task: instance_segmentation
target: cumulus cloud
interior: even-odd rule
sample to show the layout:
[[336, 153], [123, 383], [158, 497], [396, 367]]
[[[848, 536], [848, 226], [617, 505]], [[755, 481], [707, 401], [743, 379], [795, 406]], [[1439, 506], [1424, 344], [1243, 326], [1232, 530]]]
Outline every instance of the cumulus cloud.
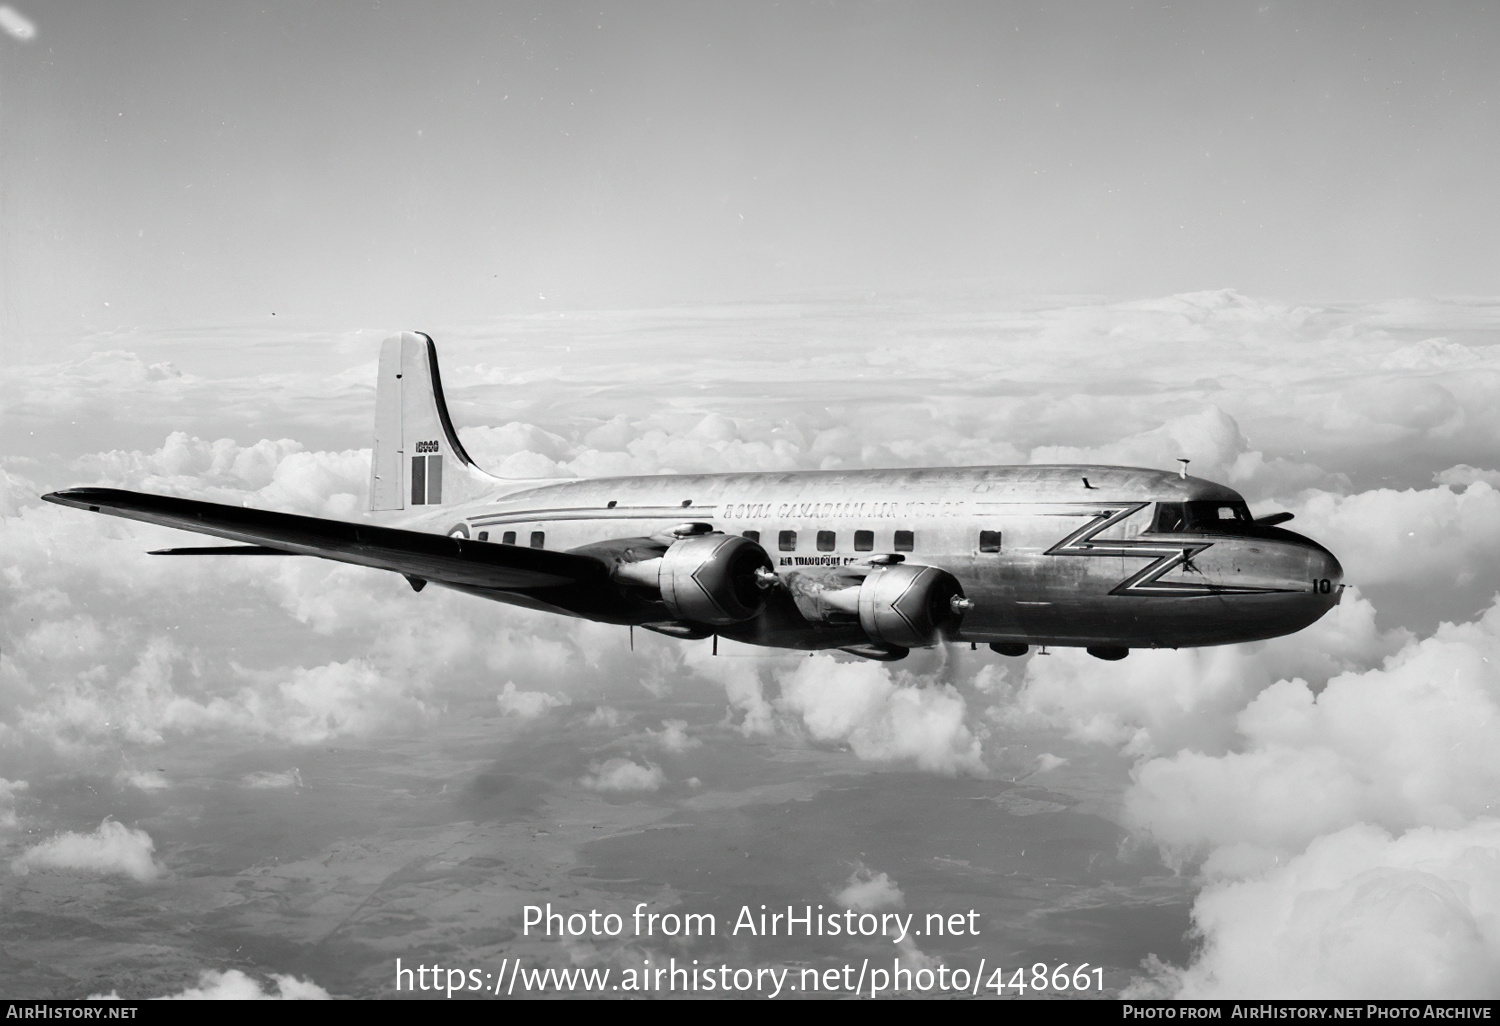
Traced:
[[1059, 768], [1067, 764], [1069, 760], [1050, 753], [1043, 753], [1036, 757], [1035, 766], [1032, 775], [1046, 773]]
[[[365, 659], [257, 671], [221, 663], [213, 676], [203, 675], [199, 654], [170, 626], [141, 637], [139, 620], [122, 634], [115, 624], [101, 628], [89, 617], [53, 622], [39, 616], [37, 626], [8, 659], [12, 687], [0, 706], [11, 706], [4, 727], [23, 739], [33, 739], [62, 754], [84, 758], [104, 739], [132, 745], [159, 745], [169, 737], [221, 732], [309, 743], [340, 735], [369, 733], [426, 713], [418, 694], [426, 688], [422, 680]], [[121, 612], [110, 611], [116, 625], [124, 618]], [[127, 639], [136, 649], [120, 648]]]
[[728, 703], [724, 724], [735, 728], [746, 737], [773, 735], [777, 729], [777, 715], [775, 707], [766, 697], [764, 684], [758, 667], [741, 661], [724, 659], [708, 663], [697, 662], [695, 668], [718, 682], [724, 689]]
[[598, 728], [615, 729], [625, 722], [627, 716], [619, 710], [610, 706], [600, 705], [595, 708], [585, 721], [588, 726]]
[[247, 447], [227, 438], [209, 442], [179, 431], [170, 433], [161, 447], [152, 452], [113, 450], [81, 457], [73, 463], [73, 468], [103, 484], [139, 487], [160, 486], [178, 478], [187, 478], [196, 487], [232, 487], [257, 491], [269, 484], [283, 460], [305, 447], [291, 439], [263, 440]]
[[[258, 675], [241, 673], [220, 658], [206, 675], [197, 642], [175, 633], [182, 622], [229, 603], [247, 604], [254, 620], [276, 613], [278, 578], [300, 573], [283, 561], [161, 559], [145, 555], [145, 549], [182, 542], [179, 533], [40, 504], [33, 495], [14, 502], [11, 474], [0, 527], [4, 556], [0, 595], [17, 617], [0, 643], [5, 649], [8, 688], [0, 701], [0, 731], [82, 757], [102, 738], [133, 744], [158, 744], [169, 734], [222, 730], [310, 739], [371, 727], [413, 709], [398, 700], [366, 703], [368, 693], [390, 683], [367, 664], [327, 664]], [[79, 462], [79, 472], [124, 486], [193, 492], [223, 501], [335, 514], [339, 490], [367, 474], [367, 460], [346, 454], [316, 454], [287, 441], [240, 446], [174, 434], [156, 452], [107, 452]]]
[[[6, 686], [0, 699], [0, 770], [14, 774], [44, 755], [90, 765], [107, 746], [156, 746], [180, 737], [273, 738], [297, 743], [368, 734], [416, 722], [453, 702], [478, 700], [481, 679], [503, 671], [524, 694], [545, 693], [575, 672], [612, 672], [595, 654], [590, 626], [520, 610], [506, 610], [434, 588], [417, 597], [399, 577], [315, 560], [169, 559], [145, 555], [147, 549], [185, 542], [180, 533], [38, 503], [29, 486], [10, 473], [1, 496], [12, 515], [0, 515], [0, 602], [13, 613], [0, 628]], [[114, 483], [146, 488], [170, 479], [190, 490], [194, 474], [206, 474], [219, 501], [277, 506], [266, 495], [290, 481], [291, 470], [303, 465], [324, 467], [307, 480], [339, 478], [344, 454], [310, 453], [280, 442], [243, 447], [202, 443], [183, 434], [154, 451], [103, 453], [94, 468]], [[281, 504], [326, 516], [324, 485], [307, 487], [310, 498]], [[274, 646], [257, 645], [251, 666], [236, 654], [248, 630], [277, 640]], [[369, 471], [363, 459], [348, 483]], [[220, 613], [232, 619], [208, 625]]]
[[[833, 892], [833, 899], [838, 905], [862, 913], [876, 913], [905, 908], [905, 896], [895, 880], [884, 872], [874, 872], [862, 863], [857, 863], [844, 885]], [[911, 933], [896, 941], [897, 950], [903, 965], [913, 970], [935, 968], [939, 962], [920, 949]]]
[[1500, 997], [1500, 819], [1486, 818], [1458, 828], [1419, 827], [1395, 837], [1374, 825], [1356, 824], [1315, 840], [1302, 854], [1247, 878], [1219, 881], [1208, 886], [1194, 903], [1193, 918], [1204, 944], [1192, 964], [1183, 970], [1157, 964], [1155, 978], [1137, 982], [1125, 996], [1170, 995], [1186, 999], [1259, 997], [1395, 999], [1432, 998], [1481, 999]]
[[873, 912], [903, 908], [905, 904], [904, 894], [894, 880], [884, 872], [875, 873], [861, 863], [853, 871], [843, 886], [834, 893], [834, 900], [841, 906], [860, 912]]
[[1462, 344], [1452, 342], [1445, 338], [1431, 338], [1396, 349], [1380, 362], [1381, 370], [1435, 370], [1463, 367], [1483, 362], [1484, 356], [1481, 352]]
[[513, 681], [507, 681], [501, 693], [496, 698], [503, 715], [520, 719], [531, 719], [541, 716], [553, 708], [570, 704], [569, 699], [537, 691], [518, 691]]
[[1006, 729], [1057, 728], [1075, 739], [1118, 747], [1128, 754], [1141, 757], [1188, 748], [1210, 752], [1223, 751], [1234, 738], [1237, 718], [1247, 703], [1277, 681], [1297, 676], [1319, 687], [1336, 674], [1372, 667], [1411, 639], [1410, 633], [1398, 628], [1383, 631], [1376, 625], [1375, 608], [1352, 588], [1328, 615], [1298, 634], [1259, 643], [1198, 649], [1133, 651], [1128, 659], [1107, 668], [1079, 649], [1057, 649], [1047, 656], [1032, 656], [1019, 678], [1003, 677], [1000, 668], [986, 668], [975, 681], [981, 691], [999, 700], [985, 711], [991, 722]]
[[224, 971], [206, 970], [201, 973], [197, 985], [163, 997], [169, 1000], [328, 1000], [332, 997], [327, 990], [308, 979], [304, 980], [289, 974], [272, 974], [269, 986], [238, 969], [230, 969]]
[[351, 518], [361, 512], [369, 469], [370, 450], [348, 450], [340, 452], [308, 452], [294, 439], [264, 440], [245, 446], [225, 437], [211, 442], [177, 431], [170, 434], [160, 448], [151, 452], [115, 450], [81, 457], [72, 464], [77, 473], [91, 483], [161, 493], [179, 494], [210, 501], [337, 518]]
[[142, 745], [160, 745], [169, 734], [236, 731], [308, 744], [341, 735], [369, 733], [425, 710], [419, 701], [402, 695], [405, 689], [366, 660], [357, 659], [308, 667], [294, 666], [289, 672], [241, 671], [250, 684], [217, 692], [190, 687], [190, 666], [180, 645], [163, 637], [149, 640], [134, 666], [113, 681], [103, 674], [95, 674], [57, 686], [45, 701], [22, 711], [19, 727], [33, 734], [50, 739], [66, 750], [85, 746], [93, 739], [111, 737]]
[[1489, 470], [1478, 468], [1465, 464], [1459, 464], [1432, 475], [1434, 483], [1452, 486], [1465, 487], [1478, 481], [1482, 481], [1494, 488], [1500, 488], [1500, 470]]
[[1348, 579], [1363, 586], [1398, 582], [1408, 589], [1425, 594], [1442, 593], [1444, 584], [1466, 584], [1480, 577], [1500, 581], [1500, 489], [1476, 477], [1459, 490], [1448, 487], [1403, 490], [1380, 489], [1344, 496], [1323, 492], [1308, 495], [1297, 510], [1298, 528], [1326, 543], [1339, 556]]
[[1307, 488], [1347, 485], [1347, 478], [1309, 463], [1279, 456], [1271, 456], [1252, 448], [1234, 418], [1215, 405], [1202, 410], [1170, 418], [1154, 428], [1092, 446], [1038, 446], [1029, 452], [1029, 463], [1085, 463], [1134, 466], [1162, 469], [1177, 468], [1179, 459], [1189, 459], [1188, 469], [1192, 475], [1228, 484], [1254, 496], [1288, 496]]
[[276, 732], [301, 742], [315, 742], [346, 733], [367, 733], [394, 723], [402, 714], [425, 713], [425, 706], [410, 694], [409, 689], [367, 660], [355, 659], [308, 668], [296, 667], [278, 689], [279, 702], [268, 702], [258, 693], [247, 696], [246, 704], [253, 712], [263, 713], [257, 720], [274, 722]]
[[643, 765], [626, 758], [613, 758], [593, 767], [579, 782], [588, 789], [604, 792], [657, 791], [662, 787], [666, 778], [660, 767], [648, 763]]
[[1460, 433], [1465, 421], [1465, 408], [1454, 392], [1430, 378], [1398, 374], [1361, 381], [1344, 389], [1330, 409], [1331, 425], [1337, 430], [1367, 432], [1373, 442], [1399, 444], [1421, 438], [1448, 438]]
[[1234, 419], [1215, 406], [1197, 413], [1175, 417], [1155, 428], [1097, 446], [1038, 446], [1030, 452], [1029, 461], [1035, 463], [1096, 463], [1167, 468], [1175, 466], [1178, 457], [1190, 458], [1193, 473], [1210, 478], [1227, 479], [1240, 456], [1248, 452], [1248, 444]]
[[[755, 659], [723, 659], [693, 652], [684, 657], [693, 670], [723, 687], [729, 704], [721, 726], [751, 737], [781, 736], [790, 740], [845, 746], [857, 758], [871, 763], [905, 765], [940, 774], [986, 775], [982, 742], [988, 731], [984, 724], [969, 724], [969, 706], [956, 686], [937, 675], [918, 675], [875, 662], [845, 660], [821, 654], [798, 658], [770, 655]], [[980, 673], [979, 688], [989, 687], [992, 674]]]
[[1234, 715], [1258, 688], [1270, 682], [1255, 670], [1253, 657], [1237, 647], [1167, 651], [1145, 650], [1132, 652], [1130, 658], [1104, 672], [1093, 658], [1078, 650], [1056, 649], [1047, 656], [1034, 655], [1023, 677], [986, 711], [992, 722], [1005, 729], [1061, 728], [1074, 739], [1118, 747], [1132, 755], [1144, 755], [1190, 743], [1221, 747], [1230, 734]]
[[840, 662], [826, 656], [797, 661], [796, 669], [779, 675], [782, 710], [796, 714], [811, 737], [819, 741], [845, 743], [859, 758], [881, 762], [911, 762], [923, 769], [952, 774], [961, 772], [982, 774], [981, 742], [965, 723], [966, 705], [961, 695], [950, 685], [915, 686], [897, 684], [887, 666], [871, 662]]
[[1380, 668], [1337, 676], [1317, 695], [1301, 680], [1282, 680], [1256, 696], [1236, 718], [1240, 740], [1234, 750], [1215, 757], [1190, 750], [1142, 764], [1127, 798], [1127, 816], [1169, 849], [1207, 846], [1220, 852], [1219, 859], [1246, 860], [1258, 850], [1266, 860], [1297, 852], [1317, 836], [1364, 822], [1398, 831], [1420, 825], [1455, 827], [1482, 815], [1500, 813], [1500, 751], [1491, 742], [1500, 726], [1500, 608], [1497, 604], [1477, 623], [1443, 627], [1432, 637], [1409, 645]]
[[108, 875], [124, 875], [144, 883], [155, 879], [163, 872], [153, 859], [154, 843], [145, 830], [133, 830], [107, 817], [93, 833], [64, 832], [29, 848], [11, 861], [12, 870], [20, 876], [35, 870], [56, 870]]
[[688, 725], [685, 720], [668, 720], [663, 722], [663, 729], [659, 731], [646, 731], [652, 741], [666, 751], [677, 754], [702, 746], [702, 741], [688, 734], [687, 729]]
[[567, 460], [571, 448], [567, 438], [536, 426], [512, 421], [500, 426], [481, 426], [467, 429], [464, 439], [465, 447], [481, 465], [497, 465], [510, 456], [525, 453], [531, 453], [553, 461]]
[[1200, 859], [1206, 886], [1194, 906], [1194, 921], [1205, 942], [1197, 958], [1184, 969], [1159, 968], [1154, 985], [1194, 996], [1265, 994], [1250, 984], [1252, 973], [1281, 970], [1279, 996], [1492, 996], [1500, 992], [1496, 973], [1500, 892], [1500, 755], [1492, 742], [1500, 723], [1500, 607], [1498, 603], [1475, 622], [1443, 625], [1431, 637], [1410, 642], [1376, 668], [1340, 674], [1317, 693], [1300, 679], [1282, 680], [1258, 694], [1236, 717], [1236, 742], [1225, 752], [1181, 751], [1138, 764], [1124, 802], [1125, 819], [1177, 861]]

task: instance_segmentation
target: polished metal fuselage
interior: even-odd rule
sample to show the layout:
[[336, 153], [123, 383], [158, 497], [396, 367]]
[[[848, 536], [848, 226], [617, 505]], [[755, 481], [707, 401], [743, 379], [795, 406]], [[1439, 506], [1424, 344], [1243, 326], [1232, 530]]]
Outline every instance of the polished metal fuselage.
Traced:
[[[655, 476], [517, 483], [516, 489], [480, 502], [399, 519], [405, 526], [497, 544], [512, 530], [517, 544], [530, 545], [535, 534], [547, 549], [596, 551], [617, 539], [644, 539], [690, 522], [728, 533], [755, 532], [783, 582], [760, 617], [715, 632], [755, 644], [808, 649], [846, 646], [864, 640], [857, 625], [810, 623], [793, 599], [798, 581], [859, 573], [872, 556], [890, 555], [946, 570], [957, 578], [972, 606], [952, 640], [1136, 648], [1227, 644], [1289, 634], [1314, 622], [1339, 600], [1342, 571], [1336, 558], [1320, 544], [1281, 528], [1238, 525], [1234, 531], [1152, 531], [1156, 504], [1209, 500], [1244, 502], [1236, 491], [1208, 481], [1149, 469], [1097, 466], [1002, 466], [991, 467]], [[568, 594], [543, 595], [485, 591], [488, 598], [616, 623], [646, 623], [660, 610]], [[987, 532], [990, 550], [981, 551], [981, 532]], [[796, 536], [787, 548], [784, 531]]]

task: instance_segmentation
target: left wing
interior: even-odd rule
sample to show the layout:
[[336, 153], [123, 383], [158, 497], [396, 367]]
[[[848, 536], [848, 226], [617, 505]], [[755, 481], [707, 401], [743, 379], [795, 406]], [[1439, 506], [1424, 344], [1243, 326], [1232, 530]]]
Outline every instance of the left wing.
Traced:
[[[48, 502], [223, 538], [282, 553], [306, 555], [396, 572], [421, 580], [468, 587], [522, 591], [572, 585], [609, 586], [609, 571], [604, 561], [585, 555], [463, 539], [404, 529], [325, 519], [110, 488], [72, 488], [42, 496]], [[206, 554], [214, 549], [200, 549], [179, 554]]]

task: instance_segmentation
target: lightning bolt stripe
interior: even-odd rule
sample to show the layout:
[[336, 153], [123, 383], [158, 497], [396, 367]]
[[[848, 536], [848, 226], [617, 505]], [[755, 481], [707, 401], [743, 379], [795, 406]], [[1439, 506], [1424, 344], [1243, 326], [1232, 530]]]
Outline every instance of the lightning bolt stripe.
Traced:
[[1185, 566], [1191, 568], [1193, 558], [1212, 546], [1214, 542], [1188, 541], [1173, 544], [1157, 539], [1115, 539], [1094, 541], [1097, 536], [1148, 506], [1149, 502], [1103, 503], [1079, 504], [1066, 513], [1059, 512], [1053, 515], [1094, 515], [1094, 519], [1069, 535], [1046, 551], [1047, 555], [1102, 557], [1155, 557], [1154, 561], [1119, 583], [1110, 591], [1110, 595], [1147, 597], [1154, 596], [1178, 597], [1210, 595], [1276, 593], [1286, 589], [1252, 587], [1190, 582], [1164, 582], [1159, 579], [1174, 569]]

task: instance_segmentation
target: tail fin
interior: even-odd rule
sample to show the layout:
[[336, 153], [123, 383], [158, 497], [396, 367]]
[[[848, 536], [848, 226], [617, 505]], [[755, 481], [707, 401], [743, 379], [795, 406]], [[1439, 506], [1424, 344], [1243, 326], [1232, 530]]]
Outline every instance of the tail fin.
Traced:
[[495, 491], [500, 482], [479, 469], [465, 451], [450, 420], [443, 393], [434, 343], [424, 334], [407, 332], [384, 340], [379, 365], [370, 490], [371, 511], [398, 510], [473, 500]]

